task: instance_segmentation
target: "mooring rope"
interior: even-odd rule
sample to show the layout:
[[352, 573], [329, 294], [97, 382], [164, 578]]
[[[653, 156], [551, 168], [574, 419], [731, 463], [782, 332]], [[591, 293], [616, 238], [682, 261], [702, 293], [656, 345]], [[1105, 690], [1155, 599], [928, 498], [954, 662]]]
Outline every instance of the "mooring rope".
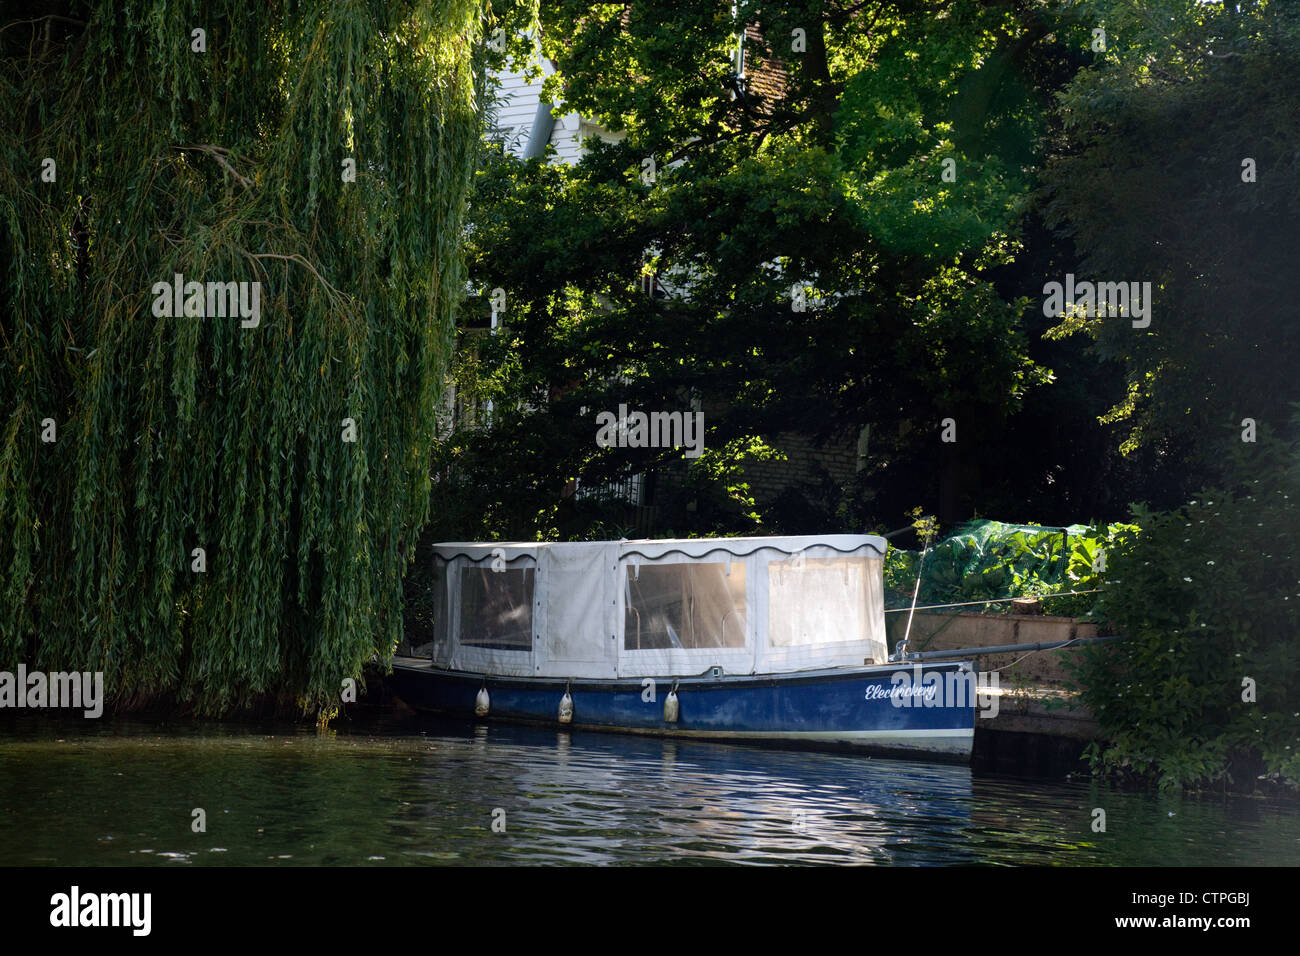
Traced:
[[1039, 600], [1048, 598], [1099, 593], [1105, 589], [1092, 589], [1088, 590], [1049, 593], [1036, 595], [1024, 595], [1012, 597], [940, 604], [916, 607], [905, 607], [889, 609], [884, 609], [884, 613], [896, 613], [905, 611], [926, 610], [1006, 602], [1027, 599]]

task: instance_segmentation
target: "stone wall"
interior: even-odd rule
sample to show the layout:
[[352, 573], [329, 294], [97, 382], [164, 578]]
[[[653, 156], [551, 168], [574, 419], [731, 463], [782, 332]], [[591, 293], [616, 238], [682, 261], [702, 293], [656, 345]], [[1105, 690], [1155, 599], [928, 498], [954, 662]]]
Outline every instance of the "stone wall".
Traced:
[[821, 446], [808, 436], [795, 433], [780, 433], [768, 442], [787, 455], [788, 460], [752, 462], [745, 467], [745, 475], [756, 501], [760, 503], [771, 501], [787, 488], [812, 485], [819, 481], [824, 469], [837, 484], [844, 486], [852, 481], [858, 470], [857, 436], [851, 434], [832, 440]]

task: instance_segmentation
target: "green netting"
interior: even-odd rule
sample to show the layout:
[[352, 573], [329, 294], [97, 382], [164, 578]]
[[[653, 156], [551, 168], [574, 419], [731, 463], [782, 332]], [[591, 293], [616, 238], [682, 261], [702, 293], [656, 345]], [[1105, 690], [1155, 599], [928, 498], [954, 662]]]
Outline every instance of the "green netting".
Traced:
[[[1104, 570], [1104, 548], [1120, 525], [1051, 527], [1009, 524], [990, 520], [973, 520], [960, 526], [926, 551], [917, 605], [952, 603], [1096, 589]], [[887, 607], [910, 606], [921, 552], [891, 548], [886, 564]], [[1046, 608], [1052, 613], [1078, 615], [1090, 610], [1098, 594], [1057, 598]], [[1008, 605], [991, 605], [986, 609], [993, 613], [1006, 612]], [[983, 608], [974, 605], [961, 610], [978, 611]]]

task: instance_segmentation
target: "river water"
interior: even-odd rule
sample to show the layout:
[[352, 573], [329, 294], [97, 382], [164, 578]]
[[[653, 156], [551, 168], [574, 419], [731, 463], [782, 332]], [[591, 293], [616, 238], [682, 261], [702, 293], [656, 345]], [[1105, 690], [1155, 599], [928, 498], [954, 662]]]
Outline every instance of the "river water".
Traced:
[[[343, 721], [329, 731], [285, 725], [22, 719], [0, 721], [0, 865], [791, 864], [911, 864], [1300, 865], [1300, 814], [1294, 804], [1239, 797], [1194, 797], [1118, 791], [1087, 781], [1049, 781], [975, 774], [967, 767], [601, 734], [374, 716]], [[1096, 808], [1105, 811], [1105, 832], [1093, 832]]]

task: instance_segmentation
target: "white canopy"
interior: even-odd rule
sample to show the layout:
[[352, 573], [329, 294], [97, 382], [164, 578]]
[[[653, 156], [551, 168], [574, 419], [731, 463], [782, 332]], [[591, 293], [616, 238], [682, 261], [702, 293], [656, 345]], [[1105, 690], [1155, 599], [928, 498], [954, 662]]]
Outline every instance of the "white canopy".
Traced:
[[886, 541], [868, 534], [747, 538], [720, 538], [560, 543], [512, 542], [443, 543], [435, 546], [435, 626], [429, 653], [436, 665], [456, 670], [497, 675], [600, 678], [695, 676], [715, 666], [730, 674], [759, 674], [886, 661], [882, 571]]

